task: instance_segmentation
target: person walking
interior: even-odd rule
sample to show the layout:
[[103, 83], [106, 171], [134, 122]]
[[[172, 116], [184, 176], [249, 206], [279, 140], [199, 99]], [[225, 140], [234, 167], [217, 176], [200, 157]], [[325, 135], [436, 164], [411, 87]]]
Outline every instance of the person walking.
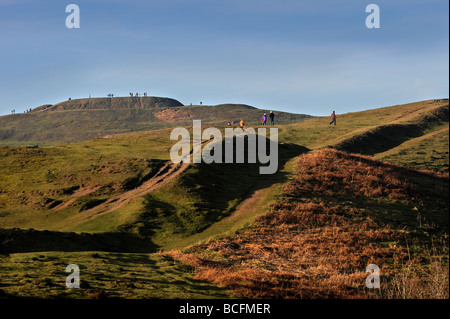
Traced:
[[245, 124], [243, 119], [240, 120], [240, 125], [241, 129], [245, 131], [245, 127], [244, 126]]
[[265, 112], [262, 118], [262, 125], [266, 125], [267, 117], [266, 113]]
[[331, 115], [332, 121], [331, 120], [330, 125], [334, 123], [335, 126], [336, 124], [336, 115], [334, 110]]
[[269, 116], [271, 121], [271, 125], [274, 125], [274, 118], [275, 116], [273, 112], [271, 111], [270, 110]]

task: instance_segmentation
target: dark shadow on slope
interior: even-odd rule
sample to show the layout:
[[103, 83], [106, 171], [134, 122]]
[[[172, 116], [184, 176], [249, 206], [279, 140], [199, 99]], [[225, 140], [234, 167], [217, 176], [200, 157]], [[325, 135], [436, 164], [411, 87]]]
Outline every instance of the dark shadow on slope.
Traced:
[[177, 203], [167, 203], [153, 198], [150, 194], [146, 196], [143, 210], [134, 223], [118, 226], [118, 232], [92, 234], [28, 229], [0, 229], [0, 253], [34, 252], [45, 251], [96, 251], [119, 252], [155, 252], [159, 247], [150, 240], [151, 236], [163, 226], [169, 225], [172, 233], [192, 234], [203, 230], [232, 213], [240, 202], [246, 199], [254, 191], [288, 179], [287, 175], [280, 171], [286, 161], [309, 150], [296, 144], [278, 144], [278, 172], [271, 175], [259, 175], [259, 167], [267, 164], [252, 163], [208, 164], [192, 164], [181, 176], [179, 182], [180, 186], [188, 189], [188, 194], [195, 201], [189, 209], [182, 209], [176, 207]]
[[269, 164], [253, 163], [248, 163], [248, 149], [246, 144], [244, 148], [244, 163], [236, 163], [236, 143], [234, 143], [233, 154], [233, 163], [225, 163], [225, 147], [222, 143], [222, 163], [205, 163], [191, 164], [181, 176], [176, 186], [164, 189], [167, 193], [183, 190], [184, 198], [180, 199], [183, 203], [164, 202], [149, 194], [145, 196], [144, 208], [136, 222], [128, 225], [123, 225], [122, 230], [131, 231], [142, 236], [148, 236], [161, 231], [166, 234], [174, 234], [191, 235], [203, 231], [215, 223], [232, 214], [240, 203], [249, 197], [254, 192], [280, 182], [286, 182], [290, 176], [281, 170], [288, 160], [308, 151], [307, 148], [294, 144], [278, 144], [278, 171], [273, 174], [260, 174], [260, 167]]
[[144, 206], [141, 213], [134, 222], [125, 224], [118, 226], [118, 230], [121, 232], [138, 234], [139, 238], [151, 238], [157, 230], [161, 228], [161, 221], [164, 220], [173, 224], [176, 229], [179, 222], [175, 213], [176, 209], [173, 205], [156, 199], [150, 193], [144, 196]]
[[366, 155], [373, 155], [384, 152], [397, 146], [413, 138], [417, 138], [425, 134], [425, 131], [445, 123], [449, 121], [449, 106], [447, 105], [433, 110], [423, 115], [413, 124], [391, 124], [379, 126], [366, 132], [343, 141], [334, 146], [336, 149], [352, 153], [356, 153]]
[[41, 231], [32, 229], [21, 229], [16, 228], [12, 229], [0, 229], [0, 253], [6, 254], [7, 253], [40, 252], [47, 251], [64, 251], [68, 252], [77, 251], [93, 251], [147, 253], [155, 252], [158, 247], [148, 239], [141, 238], [135, 235], [126, 233], [100, 233], [94, 234], [82, 233], [49, 231], [45, 230]]
[[129, 191], [139, 187], [145, 182], [153, 178], [158, 174], [163, 174], [170, 168], [165, 160], [160, 160], [152, 159], [148, 161], [148, 166], [147, 166], [150, 170], [147, 174], [143, 175], [143, 173], [139, 172], [134, 176], [129, 177], [122, 182], [121, 185], [122, 190]]
[[340, 143], [335, 146], [336, 149], [352, 153], [355, 153], [367, 155], [372, 155], [386, 151], [395, 147], [412, 138], [415, 138], [423, 135], [423, 131], [419, 125], [384, 125], [359, 135], [355, 136]]

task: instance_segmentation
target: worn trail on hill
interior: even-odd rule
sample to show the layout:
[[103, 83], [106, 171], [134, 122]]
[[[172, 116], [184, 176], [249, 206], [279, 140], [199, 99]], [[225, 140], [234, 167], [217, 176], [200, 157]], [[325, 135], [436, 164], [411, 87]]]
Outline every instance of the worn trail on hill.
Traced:
[[110, 212], [116, 210], [124, 205], [129, 203], [135, 199], [155, 190], [165, 185], [180, 175], [189, 165], [188, 163], [176, 164], [172, 163], [168, 163], [152, 178], [144, 183], [139, 187], [121, 194], [112, 198], [108, 200], [104, 203], [90, 210], [86, 211], [87, 213], [92, 212], [98, 211], [94, 216], [105, 214]]
[[[94, 217], [108, 213], [118, 209], [124, 205], [128, 204], [139, 197], [160, 188], [178, 177], [189, 165], [188, 163], [183, 163], [177, 164], [170, 162], [165, 165], [150, 179], [137, 188], [131, 190], [112, 197], [103, 203], [83, 212], [88, 214], [89, 218]], [[73, 195], [75, 196], [54, 209], [57, 211], [63, 209], [71, 204], [79, 197], [93, 192], [99, 188], [91, 187], [90, 188], [81, 190]]]

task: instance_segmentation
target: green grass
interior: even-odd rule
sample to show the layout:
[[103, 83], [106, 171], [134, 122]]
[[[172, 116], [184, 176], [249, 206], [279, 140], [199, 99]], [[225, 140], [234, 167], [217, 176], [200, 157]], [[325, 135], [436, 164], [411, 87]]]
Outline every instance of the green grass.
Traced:
[[443, 129], [431, 132], [421, 137], [410, 140], [386, 152], [377, 155], [375, 158], [378, 159], [391, 162], [402, 166], [424, 170], [436, 171], [444, 173], [449, 171], [449, 129], [447, 124]]
[[[272, 180], [273, 176], [259, 175], [259, 164], [207, 164], [191, 165], [178, 181], [156, 191], [145, 198], [139, 198], [129, 205], [111, 213], [99, 216], [83, 213], [113, 196], [137, 187], [157, 172], [169, 159], [170, 149], [174, 142], [169, 140], [170, 130], [153, 131], [117, 135], [113, 137], [47, 147], [0, 147], [0, 165], [2, 173], [2, 179], [0, 208], [2, 212], [0, 219], [4, 228], [33, 228], [40, 230], [90, 232], [109, 232], [124, 228], [137, 230], [133, 224], [138, 223], [141, 214], [151, 213], [151, 207], [161, 212], [155, 218], [160, 222], [164, 220], [161, 232], [169, 236], [175, 233], [190, 235], [203, 230], [224, 217], [228, 216], [256, 185], [263, 181]], [[282, 168], [283, 162], [306, 150], [296, 145], [282, 144], [279, 149], [279, 164]], [[71, 203], [60, 209], [57, 206], [71, 201]], [[77, 196], [77, 192], [86, 192]]]
[[[23, 253], [0, 256], [0, 271], [2, 275], [0, 281], [0, 297], [27, 298], [60, 298], [83, 299], [112, 298], [142, 299], [155, 298], [164, 299], [171, 298], [188, 299], [206, 298], [211, 299], [218, 298], [225, 299], [234, 297], [221, 288], [192, 279], [192, 269], [186, 266], [181, 265], [168, 258], [158, 254], [151, 254], [91, 252], [41, 252], [37, 253]], [[70, 289], [66, 287], [65, 282], [68, 275], [65, 270], [69, 264], [77, 264], [80, 269], [80, 289]]]
[[[144, 176], [154, 173], [168, 160], [170, 147], [169, 132], [165, 131], [154, 131], [145, 133], [141, 133], [138, 140], [134, 134], [106, 139], [98, 139], [85, 142], [60, 145], [55, 147], [6, 147], [0, 148], [0, 164], [1, 178], [0, 209], [2, 209], [2, 227], [16, 227], [57, 230], [70, 224], [67, 220], [68, 216], [78, 214], [84, 205], [90, 200], [102, 200], [112, 195], [117, 194], [130, 187], [130, 181], [140, 179]], [[90, 198], [81, 199], [66, 210], [62, 210], [59, 214], [52, 213], [49, 209], [53, 202], [63, 202], [71, 198], [72, 194], [67, 190], [74, 189], [97, 189], [89, 194]]]
[[[426, 123], [427, 115], [433, 114], [434, 111], [443, 107], [447, 106], [447, 114], [438, 115], [435, 122], [430, 122], [428, 126], [423, 128], [423, 132], [432, 130], [436, 127], [442, 128], [446, 121], [448, 126], [448, 102], [442, 102], [422, 101], [403, 105], [381, 108], [360, 112], [341, 114], [337, 114], [337, 126], [329, 125], [330, 121], [330, 117], [320, 117], [312, 119], [299, 123], [280, 126], [279, 138], [281, 142], [298, 144], [311, 149], [317, 149], [338, 144], [384, 125], [414, 125]], [[400, 130], [396, 136], [386, 136], [396, 139], [404, 140], [408, 139], [407, 132]], [[417, 133], [422, 135], [422, 131]]]

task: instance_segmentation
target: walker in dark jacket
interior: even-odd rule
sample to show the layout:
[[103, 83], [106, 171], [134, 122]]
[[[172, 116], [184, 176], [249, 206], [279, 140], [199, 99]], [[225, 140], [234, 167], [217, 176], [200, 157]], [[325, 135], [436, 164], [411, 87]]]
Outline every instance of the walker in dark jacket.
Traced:
[[271, 121], [271, 125], [274, 125], [274, 118], [275, 116], [273, 112], [271, 110], [269, 116]]

